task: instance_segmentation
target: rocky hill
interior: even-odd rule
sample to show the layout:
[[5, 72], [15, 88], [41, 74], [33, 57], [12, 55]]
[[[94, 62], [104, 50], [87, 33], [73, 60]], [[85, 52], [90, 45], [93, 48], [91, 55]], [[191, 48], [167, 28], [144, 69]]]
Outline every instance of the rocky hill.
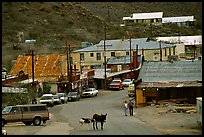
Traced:
[[[122, 22], [122, 17], [129, 16], [133, 13], [154, 12], [164, 12], [164, 17], [185, 16], [194, 16], [196, 20], [195, 27], [191, 29], [179, 28], [175, 26], [154, 28], [150, 28], [146, 26], [135, 26], [131, 28], [133, 32], [133, 37], [137, 38], [144, 37], [164, 36], [181, 35], [201, 35], [202, 6], [202, 2], [2, 2], [2, 64], [6, 66], [8, 70], [12, 67], [11, 61], [21, 54], [27, 54], [30, 47], [34, 48], [35, 54], [60, 53], [65, 53], [65, 41], [76, 49], [80, 47], [81, 42], [86, 41], [96, 44], [97, 43], [104, 38], [104, 23], [107, 27], [107, 39], [117, 39], [127, 37], [127, 32], [130, 28], [119, 26]], [[35, 39], [36, 43], [32, 46], [28, 44], [24, 41], [30, 39]], [[13, 46], [18, 48], [14, 50]]]

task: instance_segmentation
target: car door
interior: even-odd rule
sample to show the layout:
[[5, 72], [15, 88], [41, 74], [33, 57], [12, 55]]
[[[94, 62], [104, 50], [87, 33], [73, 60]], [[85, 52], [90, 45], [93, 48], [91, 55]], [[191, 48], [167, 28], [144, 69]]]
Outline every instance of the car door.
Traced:
[[17, 122], [22, 120], [22, 114], [20, 108], [21, 107], [17, 107], [16, 106], [12, 107], [12, 108], [8, 114], [6, 114], [6, 120], [9, 122]]

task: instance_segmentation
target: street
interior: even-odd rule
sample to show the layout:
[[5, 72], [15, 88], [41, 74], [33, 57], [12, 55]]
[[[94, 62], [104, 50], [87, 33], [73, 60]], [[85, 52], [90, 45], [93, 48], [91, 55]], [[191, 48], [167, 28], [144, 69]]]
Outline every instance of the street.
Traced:
[[[67, 104], [63, 104], [55, 106], [49, 109], [51, 114], [51, 119], [45, 124], [41, 124], [43, 125], [38, 127], [32, 126], [24, 126], [22, 123], [21, 126], [6, 126], [2, 129], [6, 129], [9, 135], [21, 135], [19, 134], [28, 135], [34, 135], [32, 134], [39, 135], [77, 135], [162, 135], [152, 127], [149, 126], [135, 117], [134, 116], [126, 116], [124, 115], [123, 104], [124, 100], [128, 100], [127, 91], [126, 89], [118, 91], [112, 91], [106, 90], [108, 91], [99, 90], [98, 96], [89, 98], [81, 98], [80, 101], [74, 102], [68, 102]], [[98, 123], [99, 130], [93, 130], [92, 124], [80, 126], [79, 120], [83, 117], [88, 117], [92, 118], [95, 113], [103, 114], [107, 114], [107, 119], [104, 125], [104, 130], [100, 130], [100, 123]], [[137, 109], [135, 107], [134, 109], [133, 115]]]

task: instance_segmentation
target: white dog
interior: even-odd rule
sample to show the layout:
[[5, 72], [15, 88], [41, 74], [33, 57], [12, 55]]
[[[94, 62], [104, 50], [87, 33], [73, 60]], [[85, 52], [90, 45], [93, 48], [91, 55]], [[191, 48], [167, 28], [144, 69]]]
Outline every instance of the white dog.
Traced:
[[94, 120], [96, 119], [86, 118], [81, 118], [79, 121], [79, 122], [81, 125], [81, 126], [85, 124], [88, 125], [88, 129], [89, 131], [90, 124], [96, 121]]

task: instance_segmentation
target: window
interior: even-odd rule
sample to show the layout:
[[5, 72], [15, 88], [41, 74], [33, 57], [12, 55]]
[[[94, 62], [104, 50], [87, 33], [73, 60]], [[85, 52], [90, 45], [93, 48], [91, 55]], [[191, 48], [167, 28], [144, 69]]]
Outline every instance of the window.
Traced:
[[84, 59], [84, 53], [80, 53], [80, 61], [83, 61]]
[[30, 109], [32, 111], [37, 111], [46, 110], [45, 106], [31, 106]]
[[169, 48], [169, 54], [171, 57], [171, 48]]
[[97, 60], [101, 60], [101, 53], [97, 53]]
[[129, 52], [126, 52], [127, 57], [129, 54]]
[[111, 57], [115, 57], [115, 52], [111, 52]]
[[173, 55], [175, 55], [175, 47], [173, 47]]
[[94, 54], [92, 53], [90, 53], [90, 57], [94, 57]]
[[22, 108], [24, 112], [28, 112], [28, 108], [26, 107], [22, 107]]
[[11, 113], [20, 113], [19, 107], [13, 107], [11, 111]]
[[167, 51], [165, 47], [165, 56], [167, 56]]
[[136, 23], [138, 23], [138, 20], [136, 20]]

